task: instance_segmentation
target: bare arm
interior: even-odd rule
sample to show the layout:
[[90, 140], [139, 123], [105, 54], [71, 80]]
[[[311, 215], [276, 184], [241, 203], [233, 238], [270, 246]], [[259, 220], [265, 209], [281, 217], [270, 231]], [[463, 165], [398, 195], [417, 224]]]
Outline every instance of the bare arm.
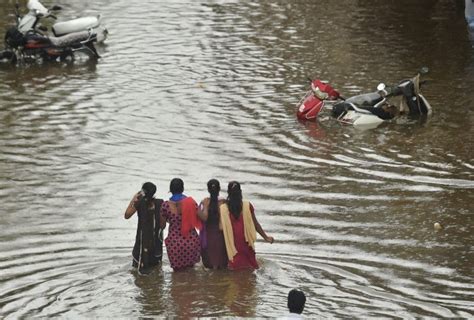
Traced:
[[124, 216], [125, 219], [128, 219], [133, 216], [133, 215], [137, 210], [135, 206], [135, 205], [138, 201], [138, 199], [139, 193], [138, 193], [134, 195], [126, 209]]
[[255, 214], [254, 213], [253, 206], [251, 206], [251, 213], [252, 217], [256, 230], [262, 237], [265, 241], [271, 243], [271, 245], [274, 241], [274, 238], [270, 236], [267, 235], [256, 218]]
[[200, 204], [198, 208], [198, 216], [200, 219], [201, 220], [205, 222], [208, 218], [208, 214], [209, 202], [207, 198], [200, 203]]

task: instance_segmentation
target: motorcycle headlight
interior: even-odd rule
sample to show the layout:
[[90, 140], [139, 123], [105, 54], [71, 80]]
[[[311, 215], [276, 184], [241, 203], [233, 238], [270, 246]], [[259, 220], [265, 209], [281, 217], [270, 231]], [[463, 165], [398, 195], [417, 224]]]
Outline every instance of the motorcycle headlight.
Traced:
[[329, 96], [329, 94], [320, 90], [321, 89], [317, 86], [313, 86], [312, 84], [312, 90], [315, 96], [322, 100], [324, 100], [328, 98]]

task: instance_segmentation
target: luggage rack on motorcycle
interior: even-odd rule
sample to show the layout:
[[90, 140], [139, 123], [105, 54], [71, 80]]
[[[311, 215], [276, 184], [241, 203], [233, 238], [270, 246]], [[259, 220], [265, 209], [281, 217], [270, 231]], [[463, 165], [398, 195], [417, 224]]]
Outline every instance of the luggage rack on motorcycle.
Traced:
[[72, 51], [74, 52], [79, 51], [83, 51], [85, 50], [92, 54], [95, 58], [100, 58], [100, 56], [95, 48], [92, 43], [93, 42], [97, 40], [97, 35], [93, 30], [93, 28], [89, 28], [88, 31], [89, 35], [87, 39], [79, 42], [84, 46], [78, 48], [74, 48]]

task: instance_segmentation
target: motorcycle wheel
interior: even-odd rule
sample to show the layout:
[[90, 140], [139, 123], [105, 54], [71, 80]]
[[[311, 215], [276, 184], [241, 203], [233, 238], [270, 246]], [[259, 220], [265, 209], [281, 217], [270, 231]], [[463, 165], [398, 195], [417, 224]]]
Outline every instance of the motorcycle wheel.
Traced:
[[83, 53], [87, 55], [89, 58], [90, 59], [96, 60], [101, 57], [100, 56], [97, 51], [93, 43], [91, 42], [87, 42], [81, 47], [80, 47], [78, 51]]
[[8, 51], [4, 51], [0, 52], [0, 61], [1, 63], [5, 63], [16, 64], [17, 60], [16, 54], [14, 52]]
[[73, 50], [66, 50], [60, 57], [60, 61], [63, 62], [73, 62], [74, 60], [74, 55], [72, 51]]

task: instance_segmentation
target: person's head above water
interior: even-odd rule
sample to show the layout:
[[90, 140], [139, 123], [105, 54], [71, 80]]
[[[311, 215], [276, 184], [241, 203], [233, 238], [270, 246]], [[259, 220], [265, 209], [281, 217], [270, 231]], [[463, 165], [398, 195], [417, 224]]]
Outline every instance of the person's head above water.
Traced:
[[218, 195], [220, 190], [220, 184], [218, 180], [216, 179], [211, 179], [207, 182], [207, 186], [208, 192], [212, 195]]
[[242, 192], [240, 183], [236, 181], [232, 181], [230, 182], [229, 182], [227, 191], [228, 195], [229, 198], [242, 197]]
[[151, 182], [145, 182], [142, 186], [142, 192], [144, 193], [143, 196], [148, 199], [152, 198], [154, 195], [156, 191], [156, 186]]
[[184, 189], [184, 183], [182, 179], [178, 178], [173, 178], [170, 183], [170, 192], [174, 195], [183, 193]]
[[240, 183], [236, 181], [232, 181], [228, 183], [227, 194], [228, 192], [227, 201], [227, 205], [229, 210], [233, 216], [237, 219], [238, 219], [242, 210], [242, 192]]
[[208, 223], [209, 223], [213, 224], [218, 223], [219, 219], [218, 216], [219, 212], [218, 205], [218, 198], [220, 190], [220, 184], [218, 180], [216, 179], [210, 179], [207, 183], [207, 188], [210, 195], [210, 199], [208, 211]]
[[305, 295], [302, 291], [295, 289], [293, 289], [289, 292], [288, 297], [288, 301], [287, 305], [290, 313], [294, 313], [301, 314], [303, 311], [305, 305], [306, 299]]

